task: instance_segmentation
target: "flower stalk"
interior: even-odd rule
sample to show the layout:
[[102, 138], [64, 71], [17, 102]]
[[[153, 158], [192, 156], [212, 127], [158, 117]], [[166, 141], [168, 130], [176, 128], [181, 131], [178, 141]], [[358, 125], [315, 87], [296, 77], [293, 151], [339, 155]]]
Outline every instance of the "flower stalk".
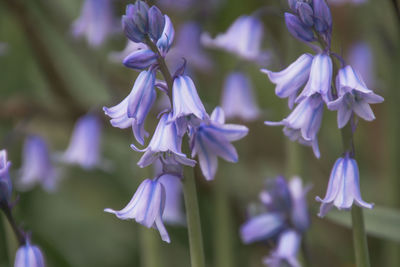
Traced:
[[3, 212], [9, 223], [17, 239], [19, 246], [23, 246], [26, 242], [26, 239], [24, 234], [20, 228], [17, 225], [12, 215], [12, 213], [9, 205], [7, 201], [0, 201], [0, 208]]

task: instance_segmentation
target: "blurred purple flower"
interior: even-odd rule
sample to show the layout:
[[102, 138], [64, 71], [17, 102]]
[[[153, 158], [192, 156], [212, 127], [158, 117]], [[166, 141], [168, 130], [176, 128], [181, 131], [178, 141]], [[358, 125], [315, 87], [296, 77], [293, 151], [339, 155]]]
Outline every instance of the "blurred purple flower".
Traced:
[[111, 0], [85, 0], [82, 9], [80, 17], [73, 23], [72, 28], [72, 32], [75, 37], [85, 36], [89, 44], [94, 47], [101, 45], [112, 31], [114, 27], [113, 12]]
[[4, 150], [0, 150], [0, 201], [4, 200], [9, 201], [11, 197], [12, 191], [12, 185], [9, 174], [9, 169], [11, 165], [11, 163], [7, 158], [7, 151], [3, 149]]
[[234, 72], [229, 74], [225, 81], [222, 98], [221, 105], [225, 113], [227, 119], [235, 118], [236, 117], [241, 119], [245, 121], [251, 121], [257, 119], [260, 113], [260, 111], [254, 98], [252, 85], [250, 81], [247, 76], [242, 73], [238, 72]]
[[166, 194], [165, 205], [164, 212], [162, 217], [163, 221], [171, 225], [185, 225], [186, 222], [182, 204], [183, 197], [182, 184], [180, 178], [174, 175], [168, 174], [164, 174], [160, 176], [159, 180], [164, 186]]
[[44, 267], [46, 266], [45, 262], [44, 257], [39, 247], [35, 245], [31, 245], [29, 241], [27, 241], [25, 245], [21, 246], [17, 251], [15, 259], [14, 267]]
[[134, 219], [139, 223], [148, 228], [154, 227], [159, 231], [163, 241], [170, 243], [170, 239], [167, 231], [163, 223], [162, 217], [163, 215], [165, 204], [166, 194], [164, 186], [158, 179], [146, 179], [141, 184], [132, 198], [125, 208], [119, 211], [117, 211], [110, 209], [106, 209], [103, 211], [115, 214], [118, 218], [123, 220]]
[[299, 231], [304, 232], [309, 228], [311, 223], [309, 214], [306, 196], [312, 186], [307, 186], [303, 187], [302, 181], [300, 177], [295, 176], [290, 180], [289, 184], [289, 188], [291, 195], [292, 202], [291, 215], [290, 215], [293, 226]]
[[275, 179], [267, 179], [264, 190], [259, 195], [260, 200], [267, 209], [268, 211], [273, 212], [281, 212], [285, 213], [290, 212], [292, 206], [292, 202], [291, 193], [288, 185], [285, 178], [283, 176], [279, 176]]
[[50, 192], [55, 190], [57, 186], [59, 176], [54, 167], [51, 161], [49, 152], [48, 147], [44, 139], [38, 136], [32, 135], [26, 138], [23, 150], [23, 157], [22, 161], [23, 163], [20, 172], [20, 177], [17, 183], [17, 188], [23, 191], [30, 190], [34, 185], [38, 183], [42, 185], [44, 189]]
[[247, 244], [255, 242], [260, 241], [266, 240], [271, 238], [278, 234], [285, 226], [285, 219], [283, 214], [278, 212], [274, 213], [264, 213], [254, 217], [250, 219], [240, 227], [240, 235], [243, 243]]
[[294, 15], [290, 13], [285, 13], [284, 16], [285, 16], [285, 20], [286, 26], [288, 30], [292, 35], [294, 37], [300, 41], [305, 42], [310, 42], [315, 41], [315, 37], [313, 32], [313, 28], [303, 23], [298, 16]]
[[293, 230], [287, 230], [280, 235], [277, 248], [272, 252], [270, 256], [264, 259], [264, 263], [270, 267], [280, 267], [284, 266], [291, 267], [299, 267], [301, 266], [297, 259], [297, 256], [301, 242], [301, 238], [300, 234]]
[[320, 209], [318, 216], [323, 217], [327, 214], [332, 207], [335, 206], [340, 210], [349, 210], [354, 203], [360, 207], [372, 209], [373, 205], [362, 200], [360, 191], [359, 178], [359, 172], [357, 162], [347, 154], [343, 157], [340, 157], [335, 163], [331, 172], [328, 186], [325, 198], [323, 199], [316, 197], [316, 200], [322, 203]]
[[374, 87], [376, 84], [375, 77], [374, 64], [373, 53], [369, 44], [364, 42], [360, 42], [353, 45], [350, 49], [348, 56], [349, 62], [352, 67], [358, 72], [365, 82], [368, 87]]
[[307, 140], [303, 138], [302, 134], [300, 129], [295, 129], [288, 127], [284, 127], [283, 130], [283, 132], [289, 139], [290, 140], [294, 142], [298, 142], [298, 143], [303, 145], [312, 147], [313, 151], [314, 154], [316, 158], [320, 158], [320, 153], [317, 136], [315, 139], [311, 140]]

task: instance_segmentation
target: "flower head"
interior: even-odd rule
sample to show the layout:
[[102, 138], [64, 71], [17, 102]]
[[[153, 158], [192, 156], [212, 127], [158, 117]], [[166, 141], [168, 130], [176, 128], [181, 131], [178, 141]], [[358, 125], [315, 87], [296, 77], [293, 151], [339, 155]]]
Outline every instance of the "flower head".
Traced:
[[9, 169], [11, 165], [11, 163], [7, 158], [7, 151], [3, 149], [4, 150], [0, 150], [0, 201], [4, 200], [9, 201], [11, 197], [12, 189], [12, 185], [9, 174]]
[[21, 246], [17, 251], [15, 259], [14, 267], [45, 267], [45, 262], [44, 257], [39, 247], [34, 245], [31, 245], [29, 240], [28, 240], [25, 245]]
[[271, 267], [280, 267], [284, 266], [293, 267], [299, 267], [301, 266], [297, 259], [297, 256], [299, 249], [301, 241], [301, 235], [293, 230], [287, 230], [280, 235], [277, 248], [271, 253], [272, 254], [263, 260], [265, 264]]

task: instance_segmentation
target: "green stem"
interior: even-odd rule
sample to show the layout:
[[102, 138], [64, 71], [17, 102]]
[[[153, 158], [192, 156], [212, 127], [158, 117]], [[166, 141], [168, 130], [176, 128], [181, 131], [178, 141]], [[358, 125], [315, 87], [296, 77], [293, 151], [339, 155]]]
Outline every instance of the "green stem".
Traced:
[[196, 170], [193, 168], [186, 167], [185, 174], [186, 172], [183, 182], [184, 199], [185, 203], [187, 219], [189, 241], [190, 247], [191, 267], [205, 267], [205, 260], [203, 248], [203, 243], [201, 226], [196, 188], [194, 172]]
[[142, 254], [141, 259], [141, 266], [144, 267], [158, 267], [162, 266], [162, 264], [160, 260], [160, 239], [157, 232], [153, 231], [151, 230], [153, 229], [145, 229], [141, 228], [140, 231], [141, 250]]
[[11, 265], [9, 260], [7, 242], [6, 234], [6, 230], [4, 222], [2, 217], [0, 215], [0, 260], [0, 265], [2, 264], [5, 266], [9, 266]]
[[11, 210], [7, 201], [0, 201], [0, 208], [3, 212], [14, 232], [20, 246], [22, 246], [26, 243], [26, 239], [24, 234], [20, 228], [17, 225], [12, 215], [12, 214]]

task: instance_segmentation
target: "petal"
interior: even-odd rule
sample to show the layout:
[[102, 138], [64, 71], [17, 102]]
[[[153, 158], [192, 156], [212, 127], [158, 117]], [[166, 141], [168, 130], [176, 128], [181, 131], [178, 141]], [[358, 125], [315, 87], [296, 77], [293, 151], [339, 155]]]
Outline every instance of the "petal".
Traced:
[[198, 141], [199, 143], [200, 148], [198, 150], [198, 156], [200, 167], [204, 176], [205, 177], [207, 181], [213, 180], [215, 176], [218, 166], [218, 161], [217, 156], [211, 153], [205, 148], [203, 143], [201, 142], [203, 141]]
[[356, 101], [352, 107], [355, 113], [360, 117], [367, 121], [371, 121], [375, 119], [374, 113], [373, 112], [368, 103], [364, 101]]
[[271, 238], [281, 231], [284, 226], [284, 220], [283, 216], [278, 213], [269, 213], [265, 214], [262, 214], [252, 218], [242, 225], [240, 229], [240, 234], [242, 241], [246, 244]]
[[225, 122], [225, 117], [224, 110], [220, 107], [216, 107], [213, 111], [211, 115], [211, 120], [216, 122], [220, 124], [224, 124]]

